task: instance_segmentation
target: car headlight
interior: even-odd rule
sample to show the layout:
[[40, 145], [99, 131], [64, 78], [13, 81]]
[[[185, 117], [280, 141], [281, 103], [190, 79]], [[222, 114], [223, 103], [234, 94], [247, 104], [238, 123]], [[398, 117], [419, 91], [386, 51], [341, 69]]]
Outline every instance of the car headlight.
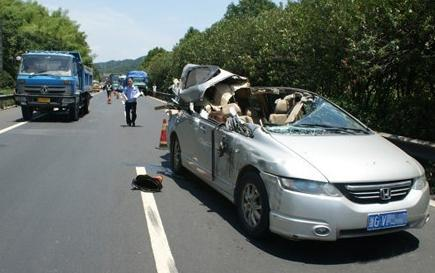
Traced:
[[414, 179], [414, 183], [413, 184], [412, 189], [417, 190], [422, 190], [426, 187], [427, 183], [428, 183], [426, 178], [424, 174], [423, 176], [417, 177], [419, 178]]
[[342, 196], [335, 186], [329, 183], [324, 182], [320, 182], [300, 179], [284, 178], [279, 178], [281, 186], [285, 189], [292, 191], [316, 195], [323, 195], [327, 196], [336, 197]]

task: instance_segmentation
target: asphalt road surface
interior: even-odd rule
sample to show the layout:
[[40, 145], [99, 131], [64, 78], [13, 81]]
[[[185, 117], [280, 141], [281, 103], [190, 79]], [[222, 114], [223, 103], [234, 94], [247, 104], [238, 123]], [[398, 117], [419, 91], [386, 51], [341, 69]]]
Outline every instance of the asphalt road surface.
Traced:
[[[19, 107], [0, 112], [0, 273], [45, 272], [125, 273], [130, 272], [236, 273], [301, 272], [394, 272], [415, 273], [435, 272], [435, 223], [433, 219], [422, 229], [376, 237], [346, 240], [330, 243], [308, 241], [294, 242], [273, 235], [262, 241], [251, 241], [244, 236], [236, 219], [235, 207], [209, 187], [192, 176], [174, 177], [166, 169], [169, 165], [168, 151], [157, 149], [164, 112], [152, 110], [161, 102], [149, 97], [139, 99], [137, 127], [125, 127], [122, 101], [114, 99], [111, 105], [106, 104], [105, 94], [99, 93], [92, 100], [89, 113], [76, 122], [70, 122], [61, 114], [43, 115], [23, 123]], [[131, 181], [136, 174], [145, 171], [149, 173], [165, 172], [163, 190], [159, 193], [144, 193], [129, 190]], [[431, 214], [435, 214], [435, 208], [431, 207]]]

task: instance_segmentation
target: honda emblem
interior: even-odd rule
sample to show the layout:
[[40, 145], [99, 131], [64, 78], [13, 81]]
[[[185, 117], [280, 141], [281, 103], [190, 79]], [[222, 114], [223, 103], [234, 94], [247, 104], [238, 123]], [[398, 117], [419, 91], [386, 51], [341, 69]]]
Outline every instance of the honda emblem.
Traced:
[[389, 188], [381, 188], [380, 191], [380, 199], [384, 201], [390, 200], [391, 198], [391, 189]]

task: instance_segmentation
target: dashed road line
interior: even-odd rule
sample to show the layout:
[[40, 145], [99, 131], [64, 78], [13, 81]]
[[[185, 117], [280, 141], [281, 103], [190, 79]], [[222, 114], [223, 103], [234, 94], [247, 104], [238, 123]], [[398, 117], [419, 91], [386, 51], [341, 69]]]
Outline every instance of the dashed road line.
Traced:
[[26, 122], [20, 122], [16, 124], [1, 130], [0, 129], [0, 134], [2, 134], [14, 129], [28, 123], [28, 121], [24, 121]]
[[435, 207], [435, 200], [430, 200], [430, 205], [433, 207]]
[[[157, 271], [157, 273], [178, 273], [169, 245], [163, 226], [158, 210], [154, 197], [153, 193], [141, 192], [141, 195], [149, 234], [155, 262]], [[136, 167], [136, 171], [137, 175], [146, 174], [146, 169], [143, 167]]]

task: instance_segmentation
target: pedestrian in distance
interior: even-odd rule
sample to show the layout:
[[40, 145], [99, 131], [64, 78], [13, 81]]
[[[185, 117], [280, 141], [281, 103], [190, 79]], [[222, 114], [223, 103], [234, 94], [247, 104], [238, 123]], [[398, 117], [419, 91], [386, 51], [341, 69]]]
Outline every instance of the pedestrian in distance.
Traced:
[[105, 89], [107, 93], [107, 103], [110, 104], [111, 104], [111, 99], [112, 87], [110, 83], [111, 82], [106, 82], [103, 89]]
[[137, 103], [137, 98], [142, 95], [142, 94], [137, 87], [133, 85], [133, 79], [128, 77], [127, 81], [127, 85], [124, 89], [122, 94], [125, 100], [125, 104], [126, 122], [128, 126], [132, 126], [135, 127], [135, 121], [137, 117], [136, 111]]

